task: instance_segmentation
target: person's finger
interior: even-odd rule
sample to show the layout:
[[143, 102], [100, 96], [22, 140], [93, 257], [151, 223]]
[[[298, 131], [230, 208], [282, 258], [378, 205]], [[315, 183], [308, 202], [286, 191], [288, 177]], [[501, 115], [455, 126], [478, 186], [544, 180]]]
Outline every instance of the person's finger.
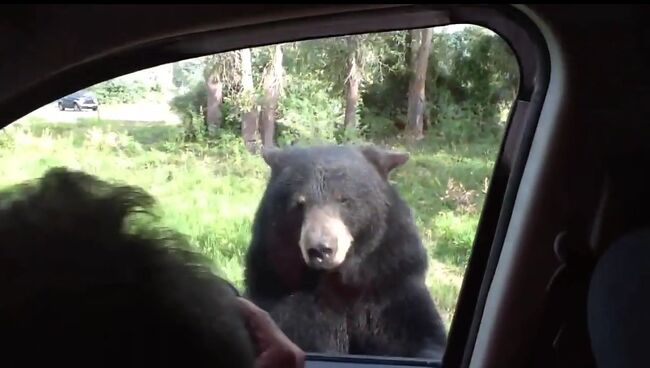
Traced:
[[292, 367], [304, 367], [305, 361], [305, 353], [284, 334], [267, 312], [258, 307], [253, 303], [245, 299], [240, 297], [237, 302], [242, 312], [246, 317], [255, 338], [262, 349], [258, 358], [258, 362], [264, 367], [277, 367], [277, 359], [286, 362]]
[[306, 356], [305, 352], [294, 344], [295, 348], [293, 353], [294, 355], [295, 367], [300, 368], [301, 368], [305, 367], [306, 361]]
[[254, 304], [243, 298], [237, 297], [237, 305], [248, 327], [256, 338], [258, 338], [259, 330], [260, 326], [257, 308]]
[[257, 311], [258, 307], [254, 304], [246, 299], [241, 297], [237, 297], [236, 299], [237, 299], [238, 306], [242, 312], [243, 312], [247, 315], [254, 315]]
[[278, 334], [279, 329], [269, 314], [265, 311], [258, 307], [253, 303], [244, 298], [237, 298], [240, 308], [246, 317], [254, 326], [251, 327], [261, 330], [257, 333], [274, 334]]
[[241, 297], [237, 297], [238, 304], [240, 308], [247, 316], [266, 319], [265, 317], [268, 316], [268, 313], [257, 306], [253, 303], [246, 299]]

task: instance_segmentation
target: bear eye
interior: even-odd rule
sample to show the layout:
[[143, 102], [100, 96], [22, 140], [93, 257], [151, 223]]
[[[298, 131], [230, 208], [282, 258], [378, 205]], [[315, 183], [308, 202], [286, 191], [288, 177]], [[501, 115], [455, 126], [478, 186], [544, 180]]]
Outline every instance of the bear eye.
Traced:
[[338, 198], [340, 204], [341, 203], [343, 205], [348, 205], [350, 203], [350, 199], [347, 197], [342, 196]]

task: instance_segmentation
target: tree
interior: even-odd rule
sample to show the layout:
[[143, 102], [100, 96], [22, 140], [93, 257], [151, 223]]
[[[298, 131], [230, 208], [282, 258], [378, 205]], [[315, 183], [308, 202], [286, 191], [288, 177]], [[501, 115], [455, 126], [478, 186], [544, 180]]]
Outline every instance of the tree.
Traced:
[[204, 77], [203, 73], [205, 68], [205, 62], [204, 58], [197, 58], [176, 62], [172, 64], [172, 83], [177, 90], [176, 92], [185, 93], [196, 85]]
[[462, 124], [471, 135], [479, 128], [501, 128], [502, 112], [513, 99], [518, 87], [518, 65], [507, 44], [496, 35], [476, 27], [467, 27], [459, 31], [437, 32], [434, 37], [432, 30], [398, 31], [318, 39], [224, 53], [174, 64], [174, 83], [185, 97], [175, 100], [175, 110], [184, 121], [193, 121], [197, 135], [224, 129], [240, 134], [248, 150], [255, 151], [255, 144], [263, 140], [266, 146], [288, 142], [342, 141], [348, 139], [347, 133], [360, 134], [370, 139], [392, 137], [403, 128], [409, 137], [420, 138], [427, 133], [427, 117], [431, 118], [431, 128], [436, 128], [436, 134], [447, 134], [441, 130]]
[[214, 137], [217, 133], [223, 122], [223, 118], [222, 107], [225, 89], [232, 91], [236, 90], [238, 86], [240, 75], [236, 72], [239, 70], [240, 58], [237, 52], [227, 52], [213, 55], [205, 59], [205, 83], [207, 91], [207, 101], [205, 119], [207, 132], [210, 137]]
[[362, 62], [360, 44], [360, 36], [349, 36], [346, 40], [348, 51], [348, 57], [347, 68], [348, 72], [345, 84], [345, 103], [344, 126], [347, 132], [356, 131], [357, 121], [357, 109], [360, 95], [359, 92], [359, 88], [362, 77], [362, 70], [363, 66], [359, 64]]
[[409, 48], [410, 53], [408, 58], [409, 68], [410, 71], [414, 71], [418, 53], [421, 42], [421, 30], [412, 30], [407, 33], [408, 36]]
[[223, 101], [223, 81], [221, 77], [218, 73], [211, 73], [206, 79], [207, 99], [206, 123], [208, 136], [215, 136], [222, 122], [222, 118], [221, 105]]
[[283, 56], [281, 44], [273, 46], [273, 55], [270, 61], [264, 71], [262, 82], [263, 86], [263, 93], [259, 121], [259, 126], [263, 147], [271, 147], [275, 146], [275, 123], [277, 106], [282, 87], [283, 67], [282, 68]]
[[409, 84], [407, 119], [407, 132], [410, 137], [416, 140], [423, 138], [423, 125], [425, 106], [425, 85], [428, 63], [431, 47], [433, 31], [430, 27], [426, 29], [411, 31], [411, 78]]
[[243, 98], [243, 110], [241, 126], [242, 138], [246, 147], [249, 151], [253, 152], [255, 148], [255, 144], [257, 140], [258, 122], [258, 117], [257, 106], [255, 102], [255, 92], [252, 71], [252, 64], [251, 49], [244, 49], [240, 51], [241, 61], [241, 79]]

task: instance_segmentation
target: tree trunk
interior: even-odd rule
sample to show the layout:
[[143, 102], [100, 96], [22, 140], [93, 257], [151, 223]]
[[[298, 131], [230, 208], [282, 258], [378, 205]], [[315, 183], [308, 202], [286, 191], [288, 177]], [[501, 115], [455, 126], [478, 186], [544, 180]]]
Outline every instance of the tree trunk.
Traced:
[[212, 137], [216, 135], [221, 125], [222, 117], [221, 106], [223, 99], [223, 82], [219, 77], [213, 76], [209, 76], [206, 82], [207, 88], [207, 101], [206, 122], [208, 135]]
[[[417, 48], [416, 56], [411, 64], [411, 77], [409, 85], [407, 121], [407, 133], [411, 139], [419, 140], [423, 138], [423, 120], [425, 105], [425, 82], [427, 73], [428, 61], [431, 48], [431, 44], [433, 32], [431, 28], [419, 30], [420, 34], [419, 38], [420, 42]], [[412, 47], [411, 51], [413, 56], [413, 41], [415, 36], [412, 40]]]
[[415, 71], [415, 64], [417, 57], [418, 50], [420, 46], [421, 40], [421, 30], [410, 30], [408, 34], [410, 39], [410, 44], [409, 51], [410, 51], [407, 59], [408, 61], [409, 71]]
[[278, 101], [280, 93], [283, 72], [282, 65], [282, 60], [283, 56], [281, 46], [277, 44], [274, 48], [274, 54], [270, 63], [267, 67], [264, 73], [263, 82], [264, 96], [262, 100], [259, 122], [260, 133], [262, 141], [263, 147], [271, 147], [275, 146], [275, 118]]
[[241, 124], [242, 138], [246, 147], [250, 152], [254, 152], [256, 148], [258, 126], [258, 116], [252, 73], [251, 49], [244, 49], [240, 51], [241, 61], [241, 76], [243, 93], [246, 99], [248, 99], [247, 104], [248, 111], [245, 111], [243, 115]]
[[348, 73], [345, 85], [346, 86], [345, 105], [344, 126], [347, 132], [356, 131], [357, 122], [357, 118], [356, 114], [359, 100], [359, 88], [362, 76], [359, 64], [359, 57], [358, 53], [359, 49], [359, 41], [356, 36], [350, 36], [347, 40], [349, 50], [348, 65]]
[[174, 64], [165, 64], [167, 65], [162, 65], [156, 68], [157, 73], [156, 78], [158, 83], [161, 88], [161, 92], [166, 103], [168, 103], [174, 96], [174, 92], [175, 88], [174, 83]]

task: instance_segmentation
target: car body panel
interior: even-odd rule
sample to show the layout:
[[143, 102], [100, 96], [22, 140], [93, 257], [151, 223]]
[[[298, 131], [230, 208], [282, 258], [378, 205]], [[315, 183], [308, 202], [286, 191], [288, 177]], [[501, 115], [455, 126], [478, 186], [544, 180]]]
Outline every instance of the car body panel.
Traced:
[[99, 105], [96, 95], [92, 91], [82, 90], [73, 93], [62, 98], [57, 101], [57, 105], [60, 110], [70, 109], [81, 110], [86, 109], [97, 110]]

